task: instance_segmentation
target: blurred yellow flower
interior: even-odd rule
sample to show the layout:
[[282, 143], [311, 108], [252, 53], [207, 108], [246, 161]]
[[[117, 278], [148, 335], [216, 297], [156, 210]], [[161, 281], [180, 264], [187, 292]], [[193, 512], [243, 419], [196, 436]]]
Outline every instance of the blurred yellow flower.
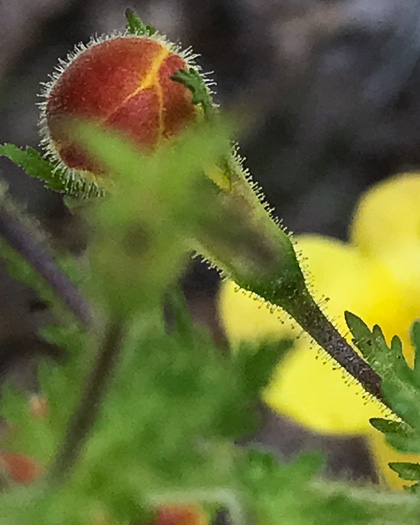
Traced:
[[[375, 186], [364, 195], [356, 210], [350, 230], [350, 240], [347, 244], [334, 239], [313, 235], [297, 236], [297, 249], [301, 252], [304, 272], [316, 298], [324, 305], [324, 310], [342, 332], [347, 333], [343, 313], [348, 310], [360, 316], [369, 325], [380, 324], [388, 341], [396, 334], [402, 338], [406, 358], [411, 362], [413, 353], [409, 338], [409, 330], [413, 320], [420, 317], [420, 174], [413, 173], [394, 177]], [[369, 417], [384, 417], [385, 409], [365, 394], [360, 386], [340, 369], [315, 343], [307, 334], [299, 333], [300, 329], [284, 312], [241, 290], [231, 281], [226, 281], [220, 290], [219, 305], [222, 322], [233, 347], [238, 347], [241, 341], [258, 341], [298, 335], [293, 350], [275, 371], [271, 382], [263, 394], [264, 401], [274, 410], [313, 430], [327, 434], [365, 435], [369, 437], [377, 463], [389, 484], [397, 489], [402, 486], [401, 480], [385, 465], [389, 461], [409, 461], [411, 456], [394, 453], [383, 441], [382, 436], [369, 425]], [[420, 456], [414, 456], [416, 461], [420, 461]]]

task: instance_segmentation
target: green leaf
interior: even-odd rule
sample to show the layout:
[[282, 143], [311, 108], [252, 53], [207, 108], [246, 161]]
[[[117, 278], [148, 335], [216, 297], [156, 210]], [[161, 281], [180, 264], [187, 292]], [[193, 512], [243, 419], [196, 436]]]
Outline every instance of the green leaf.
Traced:
[[193, 104], [202, 106], [206, 120], [208, 120], [215, 115], [215, 108], [210, 90], [203, 77], [197, 69], [192, 67], [187, 70], [185, 69], [180, 69], [172, 75], [171, 79], [176, 82], [180, 83], [192, 92], [192, 100]]
[[170, 290], [165, 298], [165, 307], [167, 307], [167, 312], [166, 312], [170, 329], [174, 331], [187, 342], [191, 342], [196, 334], [197, 327], [193, 325], [192, 317], [183, 292], [179, 285]]
[[393, 353], [397, 358], [402, 360], [404, 359], [403, 354], [403, 350], [402, 343], [401, 339], [397, 336], [394, 336], [391, 341], [391, 349]]
[[403, 487], [406, 492], [412, 494], [417, 494], [419, 493], [420, 485], [419, 483], [416, 483], [410, 486], [405, 486]]
[[126, 28], [128, 31], [130, 33], [137, 36], [144, 36], [149, 37], [156, 33], [156, 30], [153, 26], [144, 24], [144, 23], [137, 14], [134, 13], [131, 9], [127, 8], [125, 14], [127, 21]]
[[24, 170], [29, 176], [34, 177], [40, 180], [44, 183], [45, 187], [51, 190], [63, 193], [70, 196], [84, 198], [104, 195], [104, 191], [95, 184], [90, 182], [81, 175], [74, 173], [70, 175], [65, 173], [65, 171], [54, 165], [40, 155], [37, 151], [30, 147], [28, 147], [24, 150], [12, 144], [0, 145], [0, 155], [9, 159]]
[[387, 443], [395, 449], [404, 452], [420, 453], [420, 437], [417, 430], [402, 421], [388, 420], [380, 418], [371, 418], [370, 422], [372, 426], [385, 435]]
[[420, 321], [415, 321], [412, 326], [411, 331], [411, 340], [415, 350], [414, 369], [414, 378], [419, 388], [420, 388]]
[[[383, 380], [382, 388], [397, 392], [398, 389], [401, 389], [399, 397], [413, 394], [412, 384], [412, 371], [405, 360], [402, 350], [402, 343], [398, 336], [394, 336], [389, 347], [386, 341], [382, 330], [379, 325], [374, 325], [372, 331], [359, 317], [347, 311], [345, 314], [346, 321], [353, 336], [353, 341], [371, 367], [380, 375]], [[407, 385], [411, 385], [409, 388], [412, 393], [408, 394]]]
[[370, 518], [374, 515], [368, 502], [363, 505], [351, 500], [351, 490], [339, 493], [336, 488], [329, 493], [324, 493], [316, 487], [318, 483], [314, 477], [324, 462], [321, 454], [307, 453], [301, 454], [297, 459], [287, 464], [279, 464], [278, 460], [271, 454], [264, 451], [251, 450], [247, 455], [241, 471], [241, 478], [244, 486], [243, 491], [247, 495], [252, 512], [252, 519], [248, 522], [260, 525], [276, 525], [282, 523], [297, 525], [333, 524], [339, 521], [343, 525], [363, 525], [375, 522]]
[[[375, 325], [371, 331], [362, 320], [350, 312], [346, 312], [345, 317], [354, 338], [354, 342], [370, 365], [382, 377], [382, 391], [394, 413], [400, 417], [402, 422], [373, 418], [370, 423], [378, 430], [384, 434], [388, 444], [397, 450], [404, 452], [420, 453], [420, 390], [416, 373], [407, 363], [403, 354], [402, 343], [399, 337], [394, 336], [389, 347], [387, 344], [383, 332], [379, 326]], [[419, 344], [419, 328], [415, 325], [412, 331], [413, 342]]]
[[400, 478], [409, 481], [420, 481], [420, 464], [416, 463], [402, 462], [389, 462], [389, 467], [398, 474]]
[[405, 437], [407, 436], [387, 434], [386, 439], [387, 443], [394, 449], [400, 452], [406, 453], [419, 454], [420, 452], [420, 435], [416, 434], [411, 438]]
[[73, 128], [73, 134], [74, 140], [81, 144], [93, 155], [103, 162], [114, 173], [119, 176], [118, 185], [134, 188], [138, 191], [156, 183], [156, 174], [158, 170], [161, 180], [165, 182], [160, 189], [166, 196], [171, 194], [173, 201], [182, 195], [172, 193], [177, 189], [184, 193], [183, 183], [192, 178], [191, 171], [197, 172], [197, 170], [215, 162], [215, 159], [222, 158], [230, 151], [229, 134], [231, 130], [223, 122], [192, 125], [180, 136], [173, 142], [168, 141], [155, 155], [148, 155], [141, 152], [136, 145], [117, 132], [106, 130], [102, 127], [91, 123], [83, 122], [75, 122]]
[[[373, 326], [371, 334], [373, 338], [373, 342], [375, 346], [375, 353], [379, 351], [385, 354], [389, 354], [390, 350], [391, 350], [388, 346], [386, 342], [384, 334], [380, 326], [376, 324]], [[398, 337], [394, 342], [394, 346], [395, 352], [398, 356], [398, 351], [402, 357], [402, 353], [400, 349], [402, 345], [398, 345]], [[392, 339], [394, 339], [398, 336], [396, 336]]]
[[4, 156], [8, 158], [17, 165], [25, 170], [28, 175], [41, 179], [48, 188], [59, 191], [64, 189], [63, 180], [54, 173], [54, 167], [35, 150], [33, 148], [29, 147], [23, 150], [12, 144], [5, 144], [0, 146], [0, 156]]
[[418, 431], [420, 430], [420, 392], [410, 380], [404, 369], [400, 374], [398, 365], [391, 368], [394, 373], [394, 377], [383, 378], [382, 387], [385, 397], [390, 401], [392, 408], [396, 414], [408, 424]]
[[244, 387], [248, 395], [254, 396], [268, 384], [275, 368], [279, 363], [287, 354], [292, 345], [291, 341], [285, 340], [279, 341], [269, 341], [263, 342], [256, 348], [250, 349], [241, 344], [241, 349], [234, 358], [237, 367], [242, 371], [244, 378]]
[[345, 311], [344, 315], [345, 317], [346, 323], [350, 330], [353, 336], [353, 340], [362, 353], [364, 358], [368, 359], [372, 355], [372, 351], [371, 353], [373, 343], [372, 340], [372, 334], [369, 328], [363, 320], [359, 317], [349, 311]]
[[349, 311], [345, 311], [344, 314], [346, 323], [350, 330], [354, 338], [358, 340], [365, 338], [369, 339], [371, 335], [370, 329], [367, 325], [361, 318]]
[[152, 301], [167, 291], [184, 267], [193, 239], [198, 238], [199, 230], [215, 217], [220, 221], [215, 201], [219, 194], [214, 185], [203, 173], [203, 166], [212, 165], [229, 149], [227, 130], [219, 121], [216, 126], [210, 123], [192, 126], [172, 142], [168, 142], [152, 155], [141, 153], [137, 146], [119, 134], [88, 123], [75, 123], [74, 138], [111, 170], [114, 185], [113, 198], [105, 199], [92, 211], [95, 215], [96, 240], [90, 246], [92, 271], [103, 276], [97, 283], [117, 315], [121, 315], [125, 308], [134, 309], [147, 297]]
[[413, 434], [413, 429], [403, 422], [399, 421], [383, 419], [384, 418], [371, 418], [369, 421], [374, 428], [385, 434], [393, 434], [402, 435], [407, 437]]

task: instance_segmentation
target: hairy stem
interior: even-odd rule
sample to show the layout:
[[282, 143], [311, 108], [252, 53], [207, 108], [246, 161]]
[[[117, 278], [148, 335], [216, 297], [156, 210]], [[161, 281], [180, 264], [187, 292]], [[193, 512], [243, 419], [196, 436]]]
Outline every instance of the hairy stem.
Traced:
[[88, 434], [97, 418], [109, 384], [118, 362], [121, 348], [122, 324], [111, 322], [106, 333], [103, 346], [96, 359], [93, 367], [86, 382], [86, 386], [81, 398], [79, 405], [70, 419], [65, 439], [57, 454], [55, 461], [50, 472], [50, 479], [55, 483], [63, 481], [79, 457]]
[[309, 292], [304, 291], [290, 299], [284, 307], [284, 308], [315, 341], [343, 368], [362, 385], [365, 390], [383, 403], [384, 405], [389, 406], [382, 391], [381, 384], [381, 377], [371, 368], [369, 364], [360, 357], [353, 348], [326, 317], [317, 304], [314, 299], [310, 296]]

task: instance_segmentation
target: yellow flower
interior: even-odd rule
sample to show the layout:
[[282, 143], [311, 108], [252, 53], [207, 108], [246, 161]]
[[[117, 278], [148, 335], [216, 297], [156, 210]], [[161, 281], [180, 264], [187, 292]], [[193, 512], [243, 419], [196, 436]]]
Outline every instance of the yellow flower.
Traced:
[[[348, 310], [360, 316], [369, 325], [380, 324], [388, 340], [395, 334], [401, 336], [407, 360], [412, 362], [412, 349], [409, 339], [409, 330], [413, 321], [420, 316], [420, 174], [406, 174], [388, 180], [372, 188], [361, 201], [355, 213], [350, 231], [350, 242], [344, 243], [334, 239], [313, 235], [298, 236], [297, 247], [301, 252], [305, 275], [311, 284], [315, 297], [324, 305], [324, 310], [343, 332], [347, 333], [343, 313]], [[227, 334], [234, 348], [242, 341], [258, 341], [299, 335], [289, 356], [275, 371], [271, 382], [263, 394], [264, 401], [274, 410], [313, 430], [327, 434], [365, 435], [369, 437], [377, 461], [390, 485], [397, 488], [402, 482], [384, 465], [389, 461], [407, 461], [411, 456], [393, 453], [384, 443], [380, 435], [369, 425], [369, 418], [386, 416], [385, 409], [375, 400], [366, 396], [360, 386], [346, 374], [305, 334], [279, 309], [243, 292], [230, 280], [222, 285], [219, 302], [221, 317]]]

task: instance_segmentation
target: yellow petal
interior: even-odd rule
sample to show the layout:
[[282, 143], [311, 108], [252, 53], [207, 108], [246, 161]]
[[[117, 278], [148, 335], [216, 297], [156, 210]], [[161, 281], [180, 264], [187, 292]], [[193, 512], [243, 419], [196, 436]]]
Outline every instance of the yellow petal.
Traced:
[[294, 335], [286, 314], [280, 308], [276, 308], [252, 294], [241, 289], [231, 280], [223, 282], [219, 294], [219, 310], [221, 319], [230, 342], [233, 348], [236, 350], [241, 342], [249, 342], [254, 343], [266, 340], [274, 340], [286, 337], [290, 337]]
[[351, 242], [358, 246], [360, 250], [366, 253], [378, 255], [389, 252], [395, 252], [395, 247], [399, 245], [414, 244], [420, 245], [420, 173], [408, 173], [390, 178], [374, 186], [368, 191], [364, 195], [355, 211], [352, 225], [350, 229]]
[[420, 173], [408, 173], [391, 178], [374, 186], [371, 190], [366, 193], [356, 210], [351, 228], [351, 235], [352, 241], [360, 251], [368, 256], [379, 258], [388, 266], [405, 297], [405, 310], [410, 321], [420, 317]]

